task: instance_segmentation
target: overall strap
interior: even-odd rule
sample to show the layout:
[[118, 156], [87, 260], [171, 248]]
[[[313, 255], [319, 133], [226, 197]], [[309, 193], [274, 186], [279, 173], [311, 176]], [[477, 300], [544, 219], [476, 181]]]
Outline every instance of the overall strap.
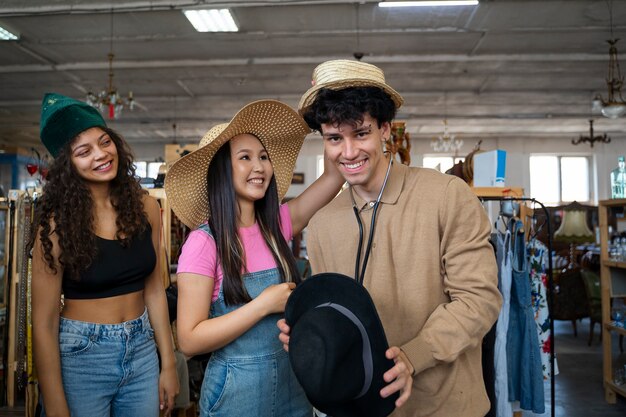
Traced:
[[207, 224], [209, 223], [203, 223], [199, 226], [198, 226], [197, 230], [200, 230], [204, 232], [209, 236], [214, 239], [216, 239], [215, 238], [209, 225]]

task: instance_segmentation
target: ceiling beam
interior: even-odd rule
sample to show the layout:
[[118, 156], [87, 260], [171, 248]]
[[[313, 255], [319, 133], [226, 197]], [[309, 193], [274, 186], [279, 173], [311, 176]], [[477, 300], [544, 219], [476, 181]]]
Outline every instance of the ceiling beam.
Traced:
[[379, 0], [252, 0], [239, 1], [235, 0], [228, 1], [218, 0], [180, 0], [176, 1], [166, 0], [149, 0], [145, 1], [88, 2], [57, 2], [43, 6], [0, 7], [0, 17], [8, 17], [30, 15], [49, 15], [64, 14], [97, 13], [124, 12], [154, 11], [163, 10], [172, 10], [192, 8], [222, 8], [245, 7], [291, 6], [314, 5], [351, 4], [356, 3], [362, 4], [369, 3], [377, 4]]
[[[386, 55], [368, 56], [367, 62], [379, 64], [408, 63], [463, 62], [603, 62], [607, 60], [607, 54], [577, 53], [565, 53], [563, 54], [490, 54], [469, 56], [464, 54], [411, 55]], [[329, 60], [346, 58], [343, 56], [295, 56], [291, 57], [269, 57], [195, 60], [191, 59], [175, 60], [125, 60], [115, 61], [115, 69], [169, 68], [229, 66], [270, 65], [316, 64]], [[108, 69], [108, 60], [98, 62], [80, 62], [57, 64], [43, 64], [9, 65], [0, 66], [0, 73], [13, 73], [59, 71], [99, 70]]]

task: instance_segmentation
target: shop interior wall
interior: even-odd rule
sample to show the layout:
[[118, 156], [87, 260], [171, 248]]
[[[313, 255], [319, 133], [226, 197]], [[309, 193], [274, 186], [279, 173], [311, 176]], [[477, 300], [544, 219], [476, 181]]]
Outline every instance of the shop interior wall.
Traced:
[[[572, 145], [571, 138], [563, 137], [553, 138], [525, 137], [500, 139], [482, 139], [481, 150], [503, 149], [507, 152], [506, 181], [507, 186], [523, 187], [529, 194], [530, 186], [529, 157], [533, 154], [589, 156], [591, 161], [591, 168], [592, 177], [590, 187], [594, 204], [599, 200], [610, 198], [610, 171], [617, 166], [617, 156], [626, 154], [626, 137], [614, 136], [610, 144], [595, 144], [592, 149], [588, 144]], [[293, 184], [288, 191], [287, 198], [296, 196], [315, 180], [317, 168], [317, 157], [323, 153], [323, 146], [321, 138], [316, 134], [311, 134], [306, 140], [297, 162], [295, 172], [304, 173], [304, 184]], [[421, 166], [424, 155], [450, 155], [432, 152], [429, 139], [411, 139], [411, 166]], [[139, 145], [132, 146], [137, 160], [154, 160], [163, 156], [164, 149], [162, 145]], [[470, 152], [480, 138], [464, 137], [464, 145], [457, 155], [464, 156]]]

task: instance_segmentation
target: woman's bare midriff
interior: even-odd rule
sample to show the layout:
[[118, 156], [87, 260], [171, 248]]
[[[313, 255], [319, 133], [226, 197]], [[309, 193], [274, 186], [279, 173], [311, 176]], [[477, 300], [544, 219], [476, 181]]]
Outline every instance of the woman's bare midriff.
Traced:
[[65, 299], [61, 316], [68, 319], [103, 324], [115, 324], [135, 319], [141, 316], [144, 312], [145, 306], [143, 291], [138, 291], [131, 293], [118, 296], [96, 299]]

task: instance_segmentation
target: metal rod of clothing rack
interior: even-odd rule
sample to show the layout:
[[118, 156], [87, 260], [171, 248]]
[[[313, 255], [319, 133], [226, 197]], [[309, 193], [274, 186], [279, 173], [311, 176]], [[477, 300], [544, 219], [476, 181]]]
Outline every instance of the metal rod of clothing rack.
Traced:
[[549, 212], [543, 203], [533, 198], [525, 197], [511, 197], [507, 196], [493, 197], [489, 196], [481, 197], [477, 197], [482, 201], [505, 201], [509, 200], [527, 202], [538, 204], [543, 210], [546, 217], [546, 221], [548, 238], [548, 306], [549, 317], [550, 337], [550, 365], [551, 369], [550, 374], [550, 383], [551, 417], [555, 417], [555, 377], [554, 373], [555, 363], [554, 323], [552, 316], [554, 297], [553, 265], [552, 262], [552, 235]]

